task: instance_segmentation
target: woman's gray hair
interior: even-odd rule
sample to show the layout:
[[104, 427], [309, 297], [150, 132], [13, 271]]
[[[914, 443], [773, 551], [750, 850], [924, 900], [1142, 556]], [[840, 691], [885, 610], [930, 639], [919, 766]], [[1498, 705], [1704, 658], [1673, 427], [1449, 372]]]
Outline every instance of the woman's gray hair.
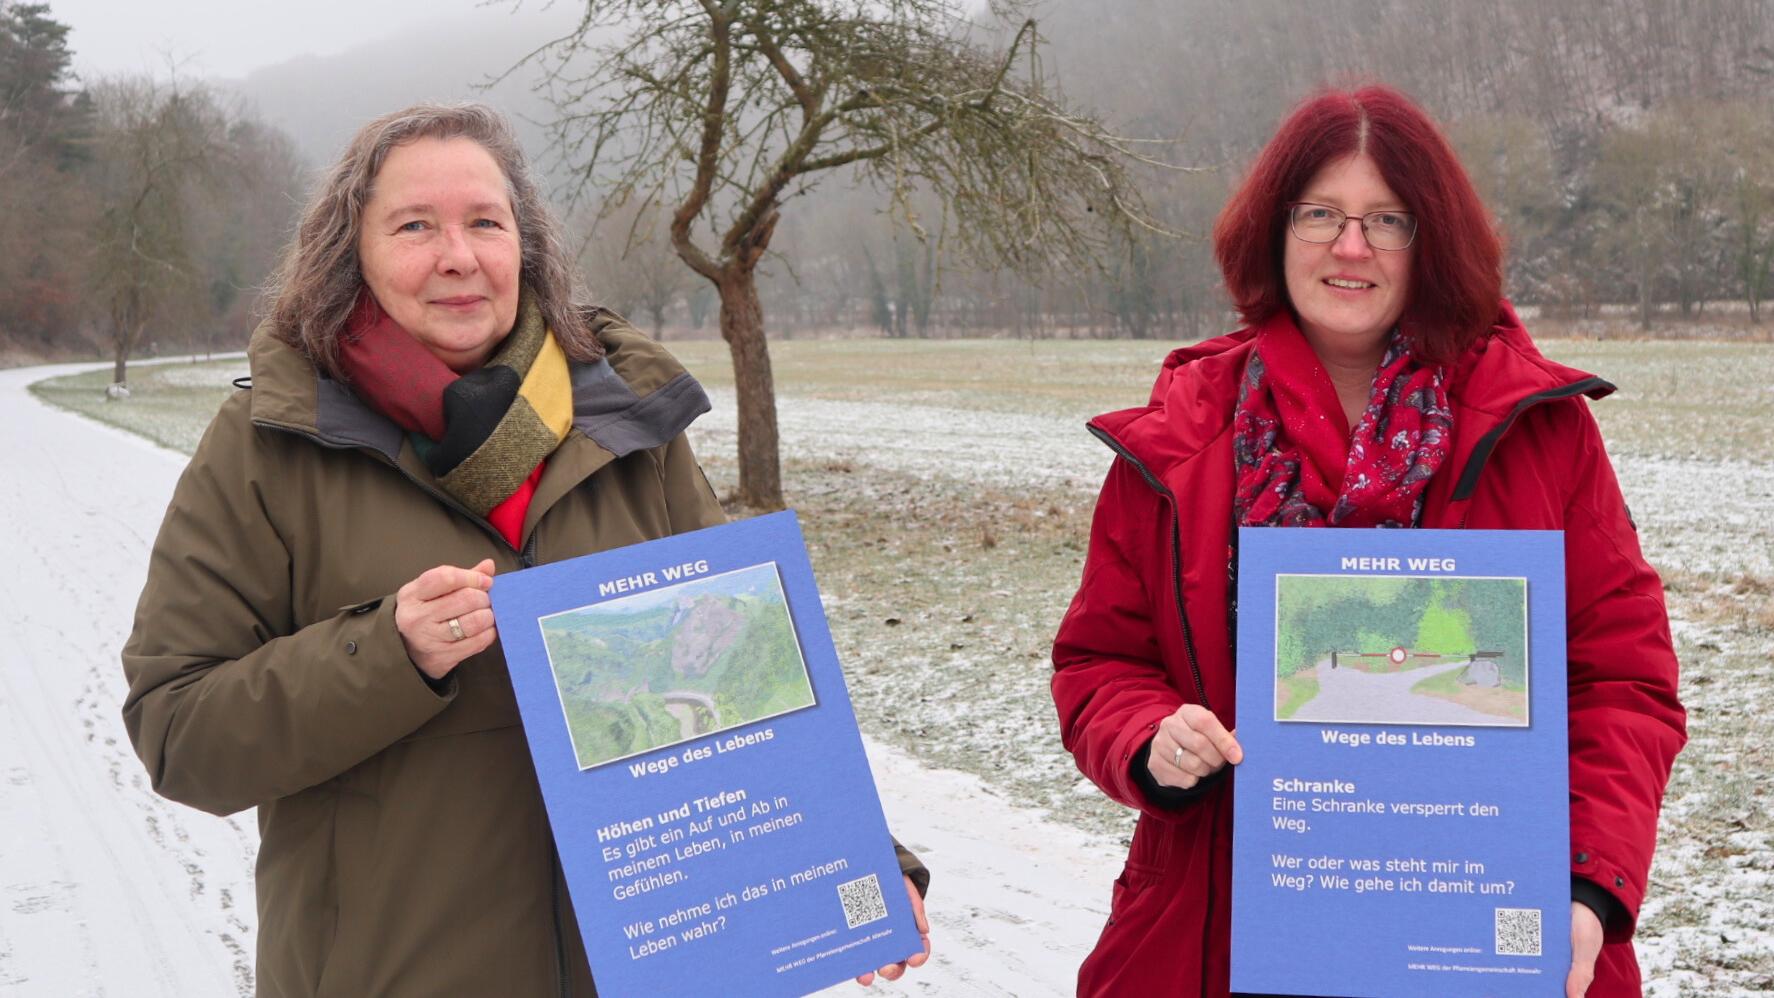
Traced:
[[374, 180], [392, 149], [423, 138], [468, 138], [486, 149], [505, 176], [520, 239], [521, 276], [564, 351], [575, 360], [591, 362], [604, 354], [588, 324], [589, 304], [561, 239], [558, 225], [532, 179], [519, 142], [506, 119], [494, 109], [479, 103], [431, 104], [427, 102], [379, 117], [361, 128], [309, 200], [293, 238], [265, 288], [260, 307], [275, 336], [299, 350], [336, 380], [344, 377], [338, 361], [338, 340], [364, 287], [358, 254], [364, 211]]

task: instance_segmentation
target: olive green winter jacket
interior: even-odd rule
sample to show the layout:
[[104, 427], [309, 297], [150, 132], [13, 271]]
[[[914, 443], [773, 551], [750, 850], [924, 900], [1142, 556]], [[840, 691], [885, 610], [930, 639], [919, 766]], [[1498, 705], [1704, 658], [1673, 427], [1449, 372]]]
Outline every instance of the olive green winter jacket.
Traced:
[[[725, 519], [682, 432], [709, 404], [701, 388], [668, 353], [618, 319], [604, 314], [596, 324], [608, 358], [573, 368], [575, 427], [550, 457], [529, 509], [518, 549], [443, 493], [403, 433], [262, 328], [249, 345], [252, 386], [224, 403], [178, 484], [157, 540], [123, 663], [131, 687], [123, 711], [128, 732], [159, 794], [219, 815], [258, 807], [258, 994], [265, 996], [593, 995], [591, 977], [564, 887], [500, 646], [464, 661], [436, 692], [410, 662], [394, 626], [394, 591], [430, 567], [492, 559], [502, 573], [715, 524]], [[902, 864], [918, 879], [928, 876], [902, 851]]]

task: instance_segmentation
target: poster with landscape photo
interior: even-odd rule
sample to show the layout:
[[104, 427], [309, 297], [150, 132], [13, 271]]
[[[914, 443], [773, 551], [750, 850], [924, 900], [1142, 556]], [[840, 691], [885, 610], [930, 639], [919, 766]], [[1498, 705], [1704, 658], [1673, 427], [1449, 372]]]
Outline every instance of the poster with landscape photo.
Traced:
[[1523, 578], [1283, 574], [1276, 577], [1275, 720], [1307, 723], [1353, 723], [1520, 727], [1529, 724], [1527, 613], [1527, 581]]
[[647, 591], [543, 617], [539, 623], [580, 769], [586, 769], [814, 705], [815, 697], [775, 564], [766, 563]]
[[923, 948], [796, 516], [787, 510], [498, 575], [491, 594], [506, 663], [580, 934], [601, 994], [694, 998], [714, 991], [737, 998], [801, 996], [905, 958]]

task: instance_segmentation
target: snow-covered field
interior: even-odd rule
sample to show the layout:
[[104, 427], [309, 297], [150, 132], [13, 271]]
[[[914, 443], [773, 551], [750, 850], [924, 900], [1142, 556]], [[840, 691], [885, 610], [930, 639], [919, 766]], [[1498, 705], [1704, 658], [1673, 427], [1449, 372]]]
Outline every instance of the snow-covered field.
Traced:
[[[786, 454], [796, 457], [868, 465], [922, 479], [945, 478], [1009, 489], [1037, 488], [1096, 491], [1110, 463], [1111, 451], [1082, 430], [1082, 419], [1021, 413], [984, 416], [979, 411], [945, 406], [911, 406], [883, 402], [789, 399], [782, 405], [778, 420]], [[1774, 515], [1774, 459], [1759, 461], [1637, 456], [1619, 461], [1617, 471], [1649, 556], [1660, 566], [1699, 572], [1774, 574], [1774, 544], [1770, 538], [1770, 515]], [[714, 410], [695, 423], [691, 434], [700, 454], [732, 453], [736, 448], [735, 406], [731, 390], [713, 390]]]
[[[1047, 687], [1046, 643], [1076, 580], [1091, 502], [1109, 454], [1080, 428], [1089, 413], [1140, 402], [1163, 347], [1147, 343], [795, 342], [775, 344], [786, 479], [807, 524], [812, 552], [892, 825], [937, 871], [931, 906], [938, 959], [897, 987], [930, 994], [1062, 994], [1101, 925], [1129, 818], [1078, 775], [1058, 743]], [[115, 717], [122, 684], [115, 662], [154, 527], [181, 457], [38, 405], [18, 387], [48, 372], [0, 372], [0, 412], [11, 430], [0, 510], [22, 524], [8, 522], [3, 549], [17, 569], [0, 589], [27, 618], [25, 654], [0, 668], [0, 806], [31, 817], [27, 831], [0, 830], [0, 891], [0, 919], [0, 994], [221, 994], [198, 980], [182, 991], [159, 988], [144, 956], [90, 955], [79, 939], [116, 938], [133, 895], [168, 909], [158, 924], [210, 948], [222, 988], [250, 968], [250, 826], [183, 811], [146, 793]], [[1636, 941], [1652, 997], [1774, 992], [1774, 829], [1763, 779], [1774, 759], [1774, 460], [1774, 346], [1554, 341], [1547, 353], [1620, 382], [1620, 395], [1595, 406], [1647, 550], [1667, 580], [1693, 739], [1672, 776], [1657, 863]], [[187, 449], [243, 363], [166, 369], [165, 392], [137, 392], [123, 418], [157, 440]], [[733, 403], [720, 344], [673, 344], [710, 385], [716, 406], [691, 432], [716, 488], [732, 484]], [[95, 379], [42, 393], [110, 419], [126, 409], [96, 402]], [[37, 788], [44, 781], [78, 779], [90, 789], [78, 801]], [[51, 755], [12, 743], [68, 737]]]

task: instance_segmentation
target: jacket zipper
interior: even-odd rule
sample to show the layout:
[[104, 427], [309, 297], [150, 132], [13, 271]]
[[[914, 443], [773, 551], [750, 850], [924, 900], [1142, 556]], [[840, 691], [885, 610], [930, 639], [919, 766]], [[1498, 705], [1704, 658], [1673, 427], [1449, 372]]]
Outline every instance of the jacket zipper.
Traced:
[[[512, 545], [497, 529], [446, 493], [427, 484], [379, 452], [359, 445], [331, 441], [314, 433], [269, 421], [255, 420], [255, 424], [301, 437], [329, 450], [352, 450], [376, 455], [376, 459], [395, 470], [416, 487], [475, 524], [500, 544], [518, 555], [522, 568], [535, 567], [535, 531], [524, 543], [521, 549]], [[555, 940], [556, 973], [559, 998], [570, 998], [564, 934], [561, 921], [560, 871], [551, 838], [549, 845], [551, 860], [550, 888], [551, 892], [551, 917]]]
[[1200, 671], [1183, 599], [1183, 582], [1181, 570], [1180, 518], [1175, 497], [1140, 461], [1108, 433], [1095, 426], [1088, 426], [1089, 431], [1134, 467], [1150, 487], [1165, 499], [1169, 507], [1171, 523], [1171, 557], [1173, 593], [1191, 674], [1200, 705], [1211, 710]]

